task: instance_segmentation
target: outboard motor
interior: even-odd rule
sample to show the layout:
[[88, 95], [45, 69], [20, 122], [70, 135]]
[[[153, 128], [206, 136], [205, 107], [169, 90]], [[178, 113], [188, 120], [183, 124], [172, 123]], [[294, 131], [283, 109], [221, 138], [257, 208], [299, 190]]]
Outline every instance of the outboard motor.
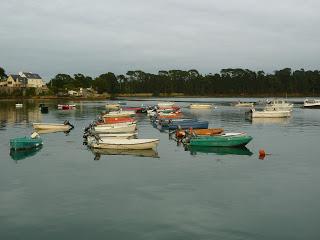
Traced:
[[69, 125], [71, 128], [72, 130], [74, 128], [74, 124], [73, 126], [68, 120], [65, 120], [64, 123], [64, 125]]

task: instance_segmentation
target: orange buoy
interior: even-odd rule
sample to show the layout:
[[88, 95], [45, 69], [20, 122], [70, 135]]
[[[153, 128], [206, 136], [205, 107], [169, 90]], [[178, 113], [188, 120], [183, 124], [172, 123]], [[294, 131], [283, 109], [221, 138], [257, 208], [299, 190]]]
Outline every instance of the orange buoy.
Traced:
[[264, 149], [260, 149], [259, 152], [259, 159], [264, 159], [266, 155], [266, 154]]

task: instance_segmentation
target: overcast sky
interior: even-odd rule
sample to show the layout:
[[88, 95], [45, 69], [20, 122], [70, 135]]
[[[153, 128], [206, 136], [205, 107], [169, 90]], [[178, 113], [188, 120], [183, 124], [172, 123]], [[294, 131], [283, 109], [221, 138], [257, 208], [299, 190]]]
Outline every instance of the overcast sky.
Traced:
[[4, 67], [8, 73], [14, 73], [22, 70], [36, 72], [48, 79], [58, 73], [82, 73], [94, 76], [110, 71], [118, 74], [137, 69], [154, 73], [162, 69], [197, 69], [203, 73], [214, 73], [225, 67], [238, 67], [256, 70], [264, 70], [268, 72], [285, 67], [312, 69], [320, 69], [320, 0], [314, 0], [119, 0], [0, 0], [0, 66]]

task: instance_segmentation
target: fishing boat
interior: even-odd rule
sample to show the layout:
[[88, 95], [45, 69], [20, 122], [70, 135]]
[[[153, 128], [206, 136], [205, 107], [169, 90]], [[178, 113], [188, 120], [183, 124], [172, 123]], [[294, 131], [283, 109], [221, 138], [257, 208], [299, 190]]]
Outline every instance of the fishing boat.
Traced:
[[244, 155], [251, 156], [253, 153], [247, 148], [243, 146], [244, 147], [216, 147], [198, 146], [189, 146], [188, 149], [189, 150], [191, 155], [195, 155], [199, 153], [203, 153], [208, 154], [213, 153], [217, 155]]
[[211, 104], [190, 104], [189, 107], [191, 109], [209, 109], [213, 108], [213, 105]]
[[121, 110], [117, 111], [112, 111], [104, 115], [103, 114], [103, 118], [110, 117], [130, 117], [135, 115], [135, 111], [124, 111]]
[[238, 103], [234, 104], [235, 107], [239, 107], [242, 108], [240, 107], [245, 108], [253, 108], [254, 107], [254, 103], [250, 102], [239, 102], [241, 101], [237, 102]]
[[36, 130], [47, 130], [64, 131], [68, 131], [74, 128], [74, 127], [69, 121], [65, 121], [63, 124], [53, 123], [33, 123], [33, 128]]
[[17, 108], [22, 108], [23, 106], [23, 104], [21, 103], [16, 103], [15, 106]]
[[24, 136], [26, 137], [21, 137], [13, 139], [10, 140], [10, 149], [17, 151], [18, 150], [22, 150], [36, 148], [42, 145], [43, 143], [38, 133], [34, 132], [30, 137]]
[[249, 110], [251, 111], [246, 112], [247, 119], [248, 118], [286, 118], [291, 116], [291, 111], [289, 110], [266, 110], [258, 111], [254, 109]]
[[119, 110], [121, 108], [120, 104], [113, 103], [109, 103], [105, 105], [105, 108], [108, 110]]
[[189, 121], [185, 121], [178, 123], [170, 123], [168, 124], [168, 128], [169, 130], [184, 129], [190, 129], [188, 128], [197, 129], [207, 129], [209, 124], [209, 122], [207, 121], [202, 121], [198, 120], [196, 121], [193, 120]]
[[264, 109], [264, 110], [283, 111], [292, 111], [293, 107], [293, 104], [288, 103], [286, 100], [282, 99], [275, 99], [267, 103]]
[[159, 156], [157, 152], [155, 150], [151, 149], [140, 149], [136, 150], [132, 149], [106, 149], [92, 148], [92, 150], [91, 150], [95, 155], [95, 160], [99, 160], [102, 154], [103, 155], [129, 155], [141, 157], [147, 157], [158, 158]]
[[304, 102], [304, 108], [320, 108], [320, 99], [305, 99]]
[[159, 143], [159, 139], [110, 139], [108, 140], [104, 140], [104, 142], [102, 143], [98, 143], [92, 144], [93, 149], [94, 148], [105, 149], [131, 149], [135, 150], [150, 149], [156, 149], [156, 148]]
[[102, 126], [97, 126], [93, 127], [93, 130], [98, 133], [131, 133], [135, 132], [137, 128], [136, 129], [136, 124], [130, 124], [132, 125], [125, 126], [121, 125], [115, 126], [106, 126], [100, 125]]
[[72, 104], [58, 104], [57, 107], [59, 110], [71, 110], [76, 109], [76, 105]]
[[135, 119], [130, 117], [107, 117], [103, 119], [105, 121], [103, 122], [107, 124], [118, 123], [131, 123], [135, 122]]
[[225, 134], [210, 136], [201, 136], [191, 137], [189, 142], [190, 146], [194, 146], [221, 147], [239, 147], [244, 146], [249, 143], [252, 139], [252, 137], [244, 133], [223, 133]]

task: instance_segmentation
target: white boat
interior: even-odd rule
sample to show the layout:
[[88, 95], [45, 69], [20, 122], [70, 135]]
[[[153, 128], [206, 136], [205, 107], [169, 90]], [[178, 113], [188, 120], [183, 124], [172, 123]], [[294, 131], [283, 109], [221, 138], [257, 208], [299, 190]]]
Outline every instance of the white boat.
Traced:
[[103, 118], [110, 117], [127, 117], [134, 116], [136, 114], [135, 111], [124, 111], [120, 110], [118, 111], [112, 111], [104, 115], [103, 114]]
[[190, 104], [189, 107], [191, 109], [209, 109], [213, 108], [213, 105], [211, 104]]
[[156, 148], [159, 143], [159, 139], [111, 139], [107, 140], [104, 140], [104, 142], [100, 144], [100, 143], [93, 144], [92, 146], [93, 148], [104, 149], [133, 149], [137, 150], [148, 149], [156, 149]]
[[157, 104], [159, 108], [166, 108], [171, 107], [176, 104], [173, 102], [160, 102]]
[[15, 107], [18, 108], [22, 108], [23, 106], [23, 104], [22, 103], [19, 103], [15, 104]]
[[66, 122], [62, 124], [52, 123], [33, 123], [33, 128], [36, 130], [48, 130], [63, 131], [67, 131], [73, 128], [73, 127], [74, 126], [67, 121]]
[[125, 126], [95, 126], [93, 130], [98, 133], [132, 133], [136, 131], [136, 124], [131, 124], [133, 125]]
[[291, 111], [289, 110], [268, 110], [256, 111], [255, 109], [251, 109], [250, 111], [245, 114], [247, 114], [249, 118], [286, 118], [291, 116]]
[[59, 110], [69, 110], [76, 109], [76, 105], [72, 104], [58, 104], [57, 107]]
[[96, 134], [101, 138], [128, 138], [126, 139], [131, 138], [135, 138], [137, 136], [137, 132], [132, 132], [134, 133], [102, 133]]
[[320, 99], [305, 99], [304, 102], [304, 108], [320, 108]]
[[136, 121], [132, 122], [127, 122], [115, 123], [105, 124], [107, 123], [99, 124], [96, 126], [103, 127], [123, 127], [133, 125], [133, 124], [136, 125]]
[[250, 102], [240, 102], [240, 101], [233, 106], [238, 107], [250, 108], [254, 107], [254, 103]]
[[278, 111], [276, 110], [283, 111], [291, 111], [293, 107], [293, 104], [291, 104], [286, 101], [282, 99], [275, 99], [270, 102], [266, 104], [265, 109], [266, 110], [274, 110]]
[[120, 104], [117, 104], [109, 103], [105, 105], [105, 108], [108, 110], [119, 110], [121, 108]]

